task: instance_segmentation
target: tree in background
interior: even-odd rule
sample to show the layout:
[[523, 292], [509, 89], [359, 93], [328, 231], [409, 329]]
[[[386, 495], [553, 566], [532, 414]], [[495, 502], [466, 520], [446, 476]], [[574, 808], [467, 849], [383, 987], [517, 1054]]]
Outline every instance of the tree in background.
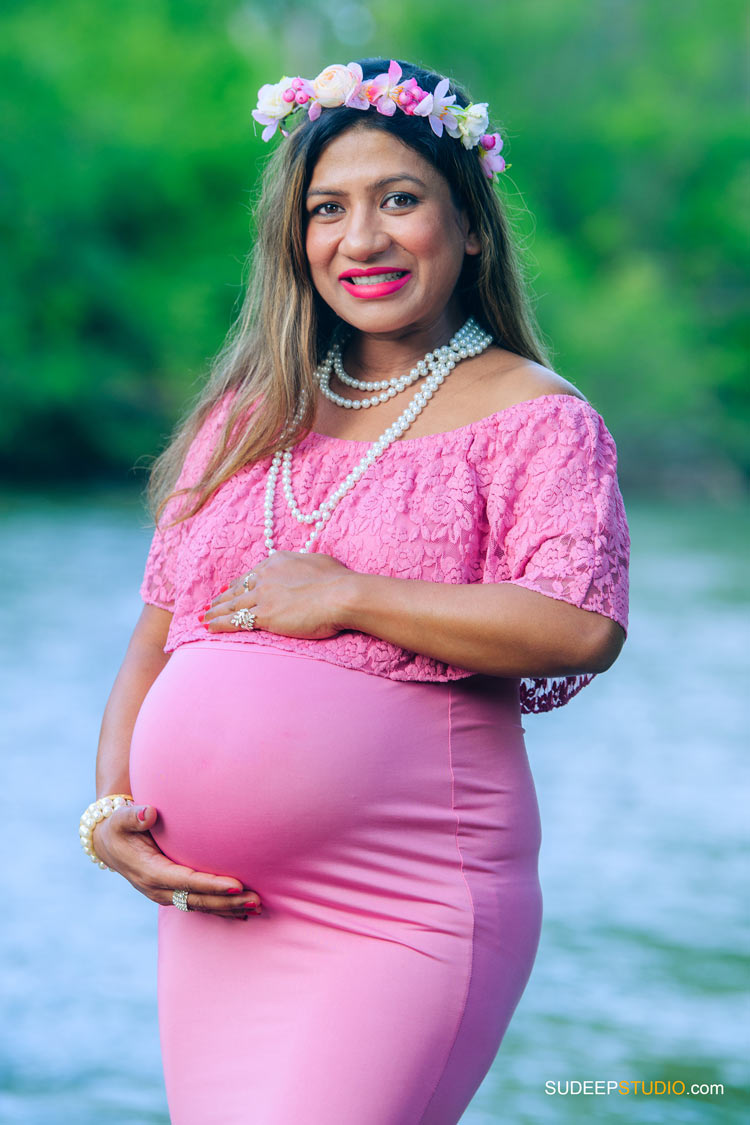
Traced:
[[693, 0], [674, 7], [641, 0], [507, 0], [460, 6], [449, 0], [418, 6], [382, 0], [376, 8], [283, 0], [275, 4], [150, 0], [46, 0], [7, 7], [0, 19], [4, 143], [0, 157], [0, 206], [5, 264], [0, 301], [3, 370], [0, 457], [6, 479], [123, 478], [138, 459], [157, 450], [225, 335], [240, 293], [256, 171], [267, 154], [249, 118], [258, 86], [287, 72], [313, 76], [325, 63], [376, 54], [412, 59], [464, 80], [477, 100], [486, 100], [505, 137], [513, 167], [500, 186], [524, 246], [541, 322], [560, 373], [575, 383], [607, 418], [618, 443], [623, 486], [723, 494], [750, 486], [750, 398], [742, 308], [747, 236], [742, 207], [748, 175], [742, 148], [747, 115], [740, 92], [740, 3], [732, 0], [709, 12]]

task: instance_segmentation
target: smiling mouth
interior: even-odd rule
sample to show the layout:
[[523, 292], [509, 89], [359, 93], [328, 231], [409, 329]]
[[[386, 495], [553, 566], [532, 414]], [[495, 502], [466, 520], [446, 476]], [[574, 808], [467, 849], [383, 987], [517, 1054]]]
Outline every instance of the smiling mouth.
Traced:
[[340, 279], [357, 286], [365, 285], [376, 285], [399, 279], [405, 276], [409, 271], [403, 270], [374, 274], [353, 276], [345, 275]]

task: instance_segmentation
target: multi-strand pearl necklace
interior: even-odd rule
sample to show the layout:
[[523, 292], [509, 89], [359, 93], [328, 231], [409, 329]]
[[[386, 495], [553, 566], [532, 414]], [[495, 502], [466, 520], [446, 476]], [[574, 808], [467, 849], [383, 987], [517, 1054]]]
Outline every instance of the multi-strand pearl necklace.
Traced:
[[[418, 380], [435, 371], [438, 366], [452, 359], [454, 367], [457, 359], [466, 358], [469, 354], [469, 348], [475, 346], [478, 328], [471, 318], [451, 339], [449, 343], [429, 353], [413, 367], [408, 374], [381, 381], [366, 381], [354, 379], [344, 371], [339, 342], [334, 342], [315, 375], [323, 395], [338, 405], [348, 409], [360, 409], [378, 405], [385, 402]], [[347, 398], [337, 394], [330, 389], [330, 378], [332, 370], [343, 384], [359, 390], [381, 392], [371, 397], [361, 400]]]
[[[331, 369], [336, 365], [337, 345], [333, 344], [315, 374], [322, 392], [330, 399], [340, 405], [347, 404], [350, 408], [374, 406], [386, 401], [421, 377], [425, 377], [423, 388], [416, 394], [397, 420], [375, 441], [357, 464], [317, 509], [307, 513], [301, 511], [294, 497], [291, 480], [292, 446], [274, 453], [266, 484], [264, 507], [265, 544], [269, 555], [275, 553], [273, 512], [277, 478], [281, 471], [283, 492], [292, 515], [299, 523], [315, 525], [310, 536], [298, 553], [307, 553], [331, 516], [336, 506], [353, 487], [376, 459], [405, 432], [422, 411], [445, 379], [461, 359], [480, 354], [492, 343], [492, 339], [470, 318], [449, 344], [427, 354], [407, 375], [374, 384], [351, 379], [343, 370], [338, 351], [338, 363], [345, 377], [342, 381], [360, 389], [378, 388], [380, 394], [368, 400], [349, 400], [334, 394], [328, 386]], [[301, 416], [305, 405], [304, 393], [295, 420]]]

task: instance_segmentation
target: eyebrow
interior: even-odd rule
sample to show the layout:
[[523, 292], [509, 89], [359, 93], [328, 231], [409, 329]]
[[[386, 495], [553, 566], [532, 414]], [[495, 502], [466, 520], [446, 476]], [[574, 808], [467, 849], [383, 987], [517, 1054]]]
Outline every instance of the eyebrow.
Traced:
[[[419, 178], [409, 174], [403, 173], [378, 180], [369, 185], [371, 189], [378, 189], [393, 183], [406, 180], [414, 183], [423, 188], [426, 187], [425, 183]], [[325, 195], [343, 196], [348, 193], [340, 189], [322, 187], [309, 190], [306, 197]]]

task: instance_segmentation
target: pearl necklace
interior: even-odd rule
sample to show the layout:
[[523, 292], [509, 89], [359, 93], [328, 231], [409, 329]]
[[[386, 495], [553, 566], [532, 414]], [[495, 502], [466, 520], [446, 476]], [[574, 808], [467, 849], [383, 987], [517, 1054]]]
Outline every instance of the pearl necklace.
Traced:
[[[359, 462], [315, 511], [305, 513], [300, 510], [294, 497], [291, 482], [292, 446], [276, 452], [273, 457], [266, 484], [264, 503], [264, 542], [270, 557], [276, 550], [274, 543], [274, 501], [277, 479], [281, 471], [283, 491], [290, 511], [299, 523], [315, 525], [311, 534], [298, 553], [308, 553], [310, 547], [327, 523], [337, 505], [356, 484], [372, 463], [404, 433], [423, 410], [438, 388], [460, 360], [483, 352], [492, 342], [492, 337], [483, 332], [470, 317], [460, 334], [462, 346], [457, 350], [450, 345], [426, 356], [420, 363], [432, 364], [432, 369], [423, 386], [398, 418], [369, 448]], [[301, 417], [305, 406], [306, 396], [303, 391], [293, 424]], [[329, 363], [332, 349], [330, 349], [324, 363]]]
[[[465, 325], [452, 337], [448, 344], [430, 352], [412, 368], [408, 374], [394, 377], [388, 380], [374, 381], [357, 380], [345, 373], [339, 342], [334, 343], [315, 373], [315, 377], [324, 396], [337, 405], [350, 409], [368, 408], [385, 402], [418, 380], [435, 371], [440, 364], [444, 364], [450, 359], [465, 358], [470, 354], [468, 349], [480, 342], [482, 334], [473, 319], [469, 318]], [[330, 378], [333, 370], [341, 383], [356, 389], [382, 392], [364, 400], [345, 398], [330, 389]]]

